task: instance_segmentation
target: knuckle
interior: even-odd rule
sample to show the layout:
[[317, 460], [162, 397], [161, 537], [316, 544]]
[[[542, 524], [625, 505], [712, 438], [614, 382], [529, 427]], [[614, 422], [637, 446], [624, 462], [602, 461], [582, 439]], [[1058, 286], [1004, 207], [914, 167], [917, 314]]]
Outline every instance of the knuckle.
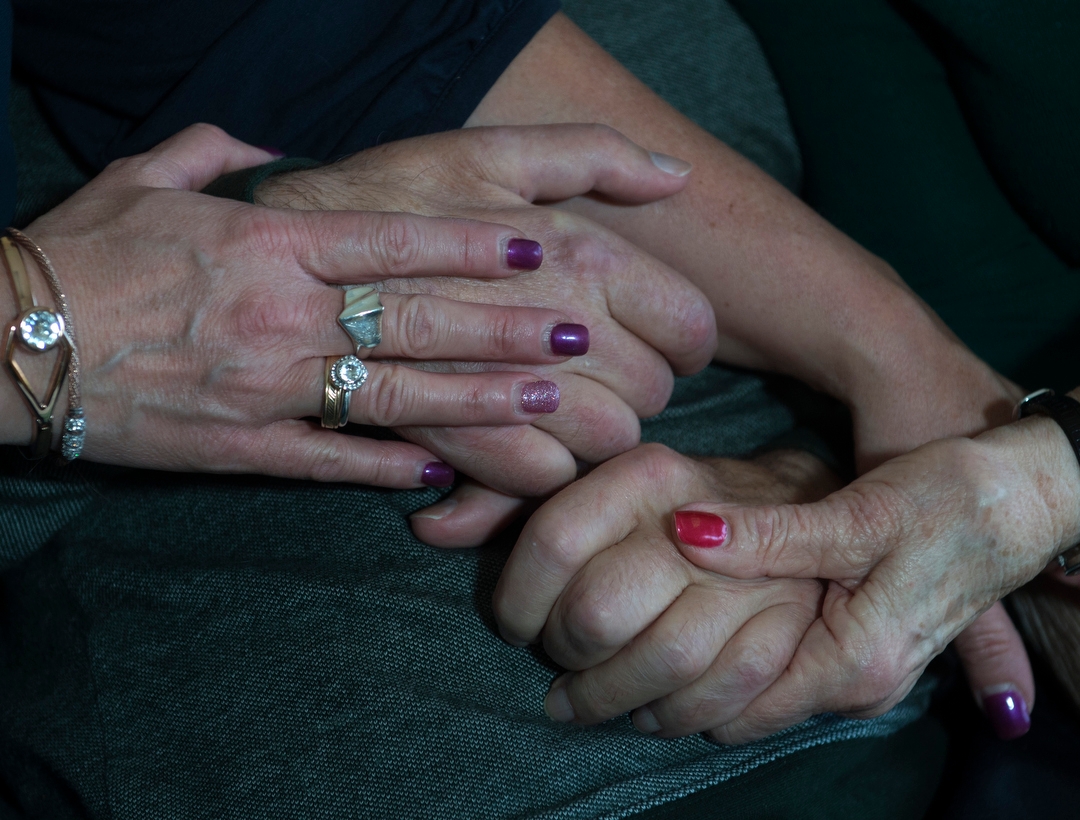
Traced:
[[189, 126], [182, 132], [185, 136], [189, 136], [201, 142], [213, 143], [214, 142], [225, 142], [230, 139], [229, 135], [221, 127], [205, 122], [198, 122]]
[[386, 364], [378, 367], [370, 376], [363, 388], [355, 393], [353, 398], [363, 395], [368, 423], [383, 427], [397, 427], [413, 414], [416, 403], [416, 395], [409, 387], [403, 377], [403, 369], [400, 365]]
[[446, 341], [447, 330], [441, 313], [429, 297], [421, 295], [401, 296], [401, 306], [399, 310], [399, 327], [397, 333], [398, 343], [405, 356], [418, 359], [428, 359], [437, 357]]
[[571, 230], [565, 232], [555, 241], [545, 242], [546, 260], [556, 269], [567, 272], [575, 272], [596, 283], [607, 281], [618, 269], [620, 254], [608, 243], [603, 241], [595, 235]]
[[234, 241], [238, 243], [243, 254], [261, 260], [276, 260], [289, 256], [292, 245], [292, 237], [283, 220], [277, 218], [273, 210], [264, 208], [250, 208], [239, 212], [230, 231], [226, 235], [234, 237]]
[[297, 319], [298, 306], [294, 301], [279, 295], [260, 290], [246, 293], [232, 308], [229, 315], [228, 324], [231, 337], [240, 341], [265, 346], [271, 342], [290, 337], [295, 333], [298, 324]]
[[873, 647], [861, 661], [860, 712], [876, 708], [890, 700], [904, 676], [899, 659], [893, 651], [884, 647]]
[[515, 316], [514, 311], [508, 308], [496, 308], [487, 327], [487, 347], [490, 354], [500, 359], [508, 359], [517, 351], [520, 328]]
[[590, 591], [583, 593], [568, 592], [568, 599], [561, 607], [562, 615], [563, 635], [568, 646], [579, 657], [587, 657], [622, 645], [619, 639], [621, 630], [617, 611], [609, 597], [602, 592]]
[[392, 276], [400, 276], [415, 270], [421, 255], [421, 236], [419, 228], [411, 218], [398, 214], [381, 213], [375, 216], [370, 249], [371, 255], [383, 273]]
[[786, 665], [787, 657], [778, 646], [763, 639], [743, 641], [736, 649], [730, 663], [737, 675], [742, 692], [755, 693], [769, 685]]
[[687, 623], [674, 635], [661, 641], [656, 657], [660, 671], [666, 680], [673, 684], [695, 680], [707, 669], [711, 660], [705, 644], [696, 630]]

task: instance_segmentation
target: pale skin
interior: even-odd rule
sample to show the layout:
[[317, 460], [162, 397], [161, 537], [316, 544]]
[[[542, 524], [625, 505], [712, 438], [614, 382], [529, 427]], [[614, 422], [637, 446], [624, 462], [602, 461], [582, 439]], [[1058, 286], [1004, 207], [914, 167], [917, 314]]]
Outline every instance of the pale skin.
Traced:
[[[193, 126], [149, 153], [115, 163], [72, 198], [27, 227], [27, 234], [47, 249], [67, 291], [79, 329], [83, 399], [89, 424], [85, 456], [92, 460], [162, 469], [261, 473], [405, 488], [421, 486], [425, 466], [439, 457], [417, 444], [342, 436], [303, 419], [320, 415], [324, 358], [350, 352], [350, 342], [335, 322], [343, 297], [335, 285], [432, 276], [513, 279], [505, 248], [520, 233], [505, 224], [381, 213], [305, 213], [252, 206], [193, 193], [222, 173], [267, 161], [269, 154], [236, 141], [211, 126]], [[567, 311], [523, 304], [504, 307], [419, 295], [385, 297], [384, 342], [369, 361], [370, 379], [352, 402], [351, 421], [379, 425], [435, 424], [490, 429], [527, 426], [541, 415], [522, 406], [523, 387], [544, 379], [528, 368], [556, 368], [568, 358], [552, 354], [548, 337], [554, 325], [571, 320]], [[648, 400], [663, 405], [672, 375], [665, 354], [680, 368], [694, 369], [707, 362], [713, 346], [712, 313], [699, 291], [672, 275], [668, 308], [697, 320], [673, 333], [651, 333], [656, 349], [619, 326], [630, 367], [657, 383]], [[618, 157], [579, 131], [581, 161], [551, 181], [570, 196], [594, 187], [638, 202], [681, 189], [685, 179], [657, 168], [646, 152], [622, 139]], [[0, 383], [0, 442], [22, 444], [30, 437], [30, 414], [6, 376]], [[459, 374], [430, 373], [392, 363], [411, 356], [503, 363], [496, 369], [470, 368]], [[509, 490], [547, 492], [571, 479], [576, 469], [569, 454], [565, 463], [529, 474], [532, 485], [510, 485]], [[624, 326], [673, 327], [645, 307], [624, 318]], [[38, 386], [51, 358], [18, 355]], [[543, 188], [548, 183], [544, 167], [522, 169], [521, 180]], [[0, 287], [0, 311], [16, 314], [12, 288]], [[601, 388], [594, 404], [622, 404], [610, 391]], [[41, 299], [48, 291], [39, 272], [31, 271]], [[559, 255], [558, 235], [551, 234], [549, 251]], [[610, 374], [599, 364], [593, 371], [602, 382]], [[468, 461], [448, 454], [457, 467]]]
[[[869, 718], [891, 709], [909, 692], [929, 661], [991, 605], [1038, 574], [1057, 553], [1080, 540], [1080, 465], [1060, 426], [1047, 418], [1030, 418], [973, 437], [938, 440], [891, 460], [815, 503], [814, 496], [828, 490], [830, 476], [807, 454], [774, 453], [751, 462], [691, 460], [653, 444], [619, 456], [546, 504], [528, 521], [493, 596], [496, 617], [505, 639], [520, 644], [540, 639], [550, 656], [571, 671], [555, 680], [544, 705], [552, 719], [592, 724], [629, 711], [639, 730], [665, 738], [705, 731], [723, 743], [740, 743], [763, 737], [824, 711]], [[722, 543], [706, 547], [679, 525], [675, 512], [722, 517], [729, 533]], [[714, 500], [681, 505], [678, 500], [697, 491]], [[762, 502], [769, 495], [790, 500]]]

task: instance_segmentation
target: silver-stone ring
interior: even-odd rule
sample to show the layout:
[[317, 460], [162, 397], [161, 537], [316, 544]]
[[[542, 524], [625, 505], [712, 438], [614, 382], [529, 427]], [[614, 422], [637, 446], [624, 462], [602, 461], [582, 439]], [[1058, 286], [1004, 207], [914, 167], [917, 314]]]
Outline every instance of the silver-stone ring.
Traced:
[[341, 357], [330, 357], [326, 358], [322, 426], [331, 429], [337, 429], [344, 426], [348, 423], [351, 393], [363, 385], [368, 378], [368, 370], [362, 361], [352, 354]]
[[381, 321], [383, 310], [379, 293], [374, 287], [364, 285], [347, 288], [344, 292], [344, 308], [337, 320], [353, 341], [355, 349], [359, 353], [362, 348], [375, 348], [381, 341]]

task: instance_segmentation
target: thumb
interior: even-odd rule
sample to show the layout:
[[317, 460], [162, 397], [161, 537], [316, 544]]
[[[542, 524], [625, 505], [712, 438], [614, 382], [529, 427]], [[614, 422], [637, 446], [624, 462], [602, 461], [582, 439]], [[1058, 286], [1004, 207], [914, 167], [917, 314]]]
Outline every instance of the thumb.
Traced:
[[473, 547], [482, 545], [538, 504], [537, 500], [527, 500], [504, 494], [471, 480], [466, 480], [444, 499], [411, 515], [410, 520], [414, 534], [420, 540], [433, 546], [450, 548]]
[[880, 549], [891, 541], [884, 534], [875, 532], [868, 538], [863, 529], [864, 515], [859, 513], [842, 490], [819, 502], [770, 506], [745, 506], [699, 503], [690, 505], [673, 513], [673, 527], [679, 549], [688, 560], [704, 569], [737, 578], [771, 577], [847, 579], [863, 575]]
[[102, 176], [120, 177], [129, 184], [143, 186], [198, 191], [223, 174], [266, 163], [274, 159], [275, 155], [263, 149], [248, 145], [232, 137], [216, 126], [200, 123], [188, 127], [143, 154], [121, 160], [109, 167]]
[[691, 167], [689, 163], [667, 155], [646, 150], [612, 128], [602, 125], [560, 124], [526, 127], [500, 127], [468, 130], [470, 136], [482, 135], [482, 140], [464, 145], [479, 145], [485, 151], [483, 168], [489, 181], [515, 192], [528, 202], [562, 200], [594, 191], [623, 203], [640, 203], [654, 201], [677, 193], [685, 187]]
[[968, 681], [977, 702], [988, 718], [996, 734], [1006, 740], [1023, 736], [1030, 727], [1030, 710], [1034, 703], [1035, 689], [1032, 670], [1023, 642], [1002, 604], [998, 602], [983, 614], [955, 639], [954, 643], [967, 675]]

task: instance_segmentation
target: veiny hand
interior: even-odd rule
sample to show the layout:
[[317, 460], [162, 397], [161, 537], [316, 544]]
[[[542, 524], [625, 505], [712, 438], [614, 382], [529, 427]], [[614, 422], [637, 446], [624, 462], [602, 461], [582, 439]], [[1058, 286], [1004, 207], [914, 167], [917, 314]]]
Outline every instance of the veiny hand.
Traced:
[[[672, 372], [691, 373], [709, 362], [717, 340], [712, 310], [701, 293], [677, 274], [611, 232], [583, 218], [532, 204], [590, 193], [627, 203], [641, 203], [672, 195], [684, 186], [687, 166], [651, 154], [607, 127], [563, 125], [523, 128], [479, 128], [433, 135], [380, 146], [329, 166], [270, 178], [257, 191], [258, 200], [278, 207], [371, 209], [497, 220], [542, 243], [545, 263], [538, 271], [498, 282], [461, 278], [392, 280], [379, 286], [389, 291], [428, 293], [471, 302], [547, 307], [590, 329], [589, 353], [558, 365], [530, 370], [558, 383], [562, 399], [559, 411], [515, 430], [449, 429], [442, 425], [399, 427], [402, 435], [431, 449], [484, 483], [514, 495], [545, 495], [573, 480], [577, 473], [576, 459], [597, 463], [637, 445], [640, 433], [638, 419], [660, 412], [671, 394]], [[446, 528], [451, 519], [435, 522], [425, 534], [444, 544], [480, 543], [502, 510], [519, 508], [519, 501], [477, 487], [461, 495], [452, 519], [469, 525]]]
[[737, 502], [817, 499], [836, 485], [836, 480], [818, 460], [804, 453], [775, 452], [750, 462], [715, 459], [694, 461], [659, 445], [646, 445], [611, 460], [550, 500], [529, 520], [505, 568], [494, 595], [495, 614], [504, 638], [519, 645], [542, 638], [547, 653], [571, 672], [555, 681], [544, 705], [554, 720], [596, 723], [635, 708], [634, 721], [641, 730], [667, 736], [708, 729], [737, 715], [787, 666], [805, 630], [816, 618], [824, 588], [815, 580], [770, 579], [736, 580], [697, 568], [677, 552], [669, 527], [672, 511], [700, 492]]
[[[400, 214], [279, 210], [217, 199], [195, 192], [220, 174], [269, 160], [267, 152], [239, 143], [212, 126], [193, 126], [146, 154], [116, 162], [72, 198], [26, 228], [52, 258], [70, 298], [80, 345], [83, 396], [88, 424], [85, 456], [92, 460], [165, 469], [249, 472], [402, 487], [449, 483], [454, 474], [430, 452], [412, 443], [376, 441], [326, 430], [302, 418], [321, 416], [325, 357], [352, 352], [350, 341], [335, 320], [343, 305], [340, 285], [419, 276], [509, 277], [517, 273], [507, 262], [508, 243], [521, 235], [508, 226]], [[570, 319], [568, 311], [455, 302], [431, 295], [387, 295], [379, 357], [495, 360], [512, 364], [501, 370], [456, 374], [431, 373], [369, 359], [370, 378], [352, 397], [350, 420], [371, 425], [527, 425], [549, 409], [530, 405], [531, 387], [544, 378], [519, 365], [551, 365], [566, 359], [550, 349], [551, 328]]]
[[775, 732], [816, 713], [832, 711], [868, 717], [886, 712], [908, 692], [929, 661], [984, 610], [1038, 573], [1057, 552], [1080, 539], [1080, 471], [1065, 437], [1051, 420], [1034, 418], [993, 430], [972, 439], [951, 439], [931, 443], [888, 462], [816, 504], [751, 507], [696, 503], [675, 514], [675, 525], [682, 553], [699, 567], [740, 578], [818, 578], [829, 582], [823, 606], [785, 671], [740, 712], [712, 731], [721, 741], [742, 742]]

